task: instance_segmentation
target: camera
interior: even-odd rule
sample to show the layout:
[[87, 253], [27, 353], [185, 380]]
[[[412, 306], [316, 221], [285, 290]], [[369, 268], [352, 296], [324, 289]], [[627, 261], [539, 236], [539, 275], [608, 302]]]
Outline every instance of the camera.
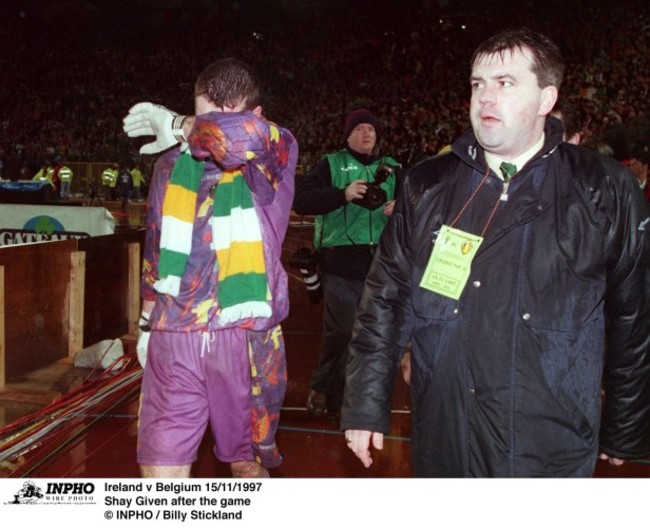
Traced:
[[394, 167], [382, 162], [375, 172], [375, 180], [371, 183], [368, 184], [366, 192], [362, 198], [353, 200], [353, 203], [370, 210], [374, 210], [387, 202], [387, 194], [380, 186], [390, 175], [394, 174], [396, 167]]
[[289, 265], [293, 268], [299, 269], [306, 287], [310, 301], [314, 304], [318, 304], [323, 297], [323, 294], [320, 281], [320, 277], [318, 271], [318, 254], [307, 247], [301, 247], [294, 252], [289, 261]]

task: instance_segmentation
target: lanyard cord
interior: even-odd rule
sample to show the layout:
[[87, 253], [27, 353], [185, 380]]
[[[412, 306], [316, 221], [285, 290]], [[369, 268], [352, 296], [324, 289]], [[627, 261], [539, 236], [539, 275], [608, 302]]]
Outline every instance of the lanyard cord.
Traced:
[[[483, 185], [487, 179], [490, 169], [488, 165], [485, 174], [481, 181], [455, 218], [451, 223], [449, 227], [453, 227], [459, 220], [464, 213], [467, 208], [474, 199], [480, 189]], [[496, 213], [501, 197], [499, 197], [493, 208], [485, 226], [484, 227], [480, 236], [483, 238], [488, 228], [491, 224]]]
[[497, 211], [497, 209], [501, 200], [501, 197], [499, 197], [496, 202], [494, 206], [486, 224], [481, 234], [481, 237], [485, 237], [484, 236], [494, 217]]

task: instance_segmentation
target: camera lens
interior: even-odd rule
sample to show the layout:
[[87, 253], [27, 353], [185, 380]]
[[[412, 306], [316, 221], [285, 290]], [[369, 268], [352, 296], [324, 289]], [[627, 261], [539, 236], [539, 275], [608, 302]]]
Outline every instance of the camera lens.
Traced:
[[308, 269], [301, 268], [300, 271], [302, 275], [310, 300], [314, 304], [318, 304], [323, 295], [320, 282], [320, 278], [318, 273]]

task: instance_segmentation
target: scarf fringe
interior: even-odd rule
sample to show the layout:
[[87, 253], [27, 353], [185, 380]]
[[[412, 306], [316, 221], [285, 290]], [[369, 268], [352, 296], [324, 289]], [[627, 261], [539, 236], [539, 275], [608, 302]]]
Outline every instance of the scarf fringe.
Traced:
[[222, 308], [219, 314], [219, 319], [221, 323], [229, 323], [248, 318], [270, 318], [273, 313], [269, 304], [270, 303], [258, 301], [249, 301], [226, 308]]
[[153, 286], [156, 291], [163, 294], [168, 294], [174, 296], [178, 296], [180, 288], [181, 278], [173, 275], [169, 275], [155, 282]]

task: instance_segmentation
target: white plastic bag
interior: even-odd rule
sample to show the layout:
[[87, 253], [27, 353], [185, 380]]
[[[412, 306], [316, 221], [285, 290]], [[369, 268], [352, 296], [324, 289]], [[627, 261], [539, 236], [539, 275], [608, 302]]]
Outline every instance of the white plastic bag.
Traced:
[[121, 368], [121, 362], [116, 362], [116, 360], [124, 355], [123, 345], [120, 339], [109, 340], [103, 340], [88, 347], [82, 350], [75, 355], [74, 366], [76, 367], [95, 368], [100, 367], [105, 369], [113, 365], [113, 369]]

